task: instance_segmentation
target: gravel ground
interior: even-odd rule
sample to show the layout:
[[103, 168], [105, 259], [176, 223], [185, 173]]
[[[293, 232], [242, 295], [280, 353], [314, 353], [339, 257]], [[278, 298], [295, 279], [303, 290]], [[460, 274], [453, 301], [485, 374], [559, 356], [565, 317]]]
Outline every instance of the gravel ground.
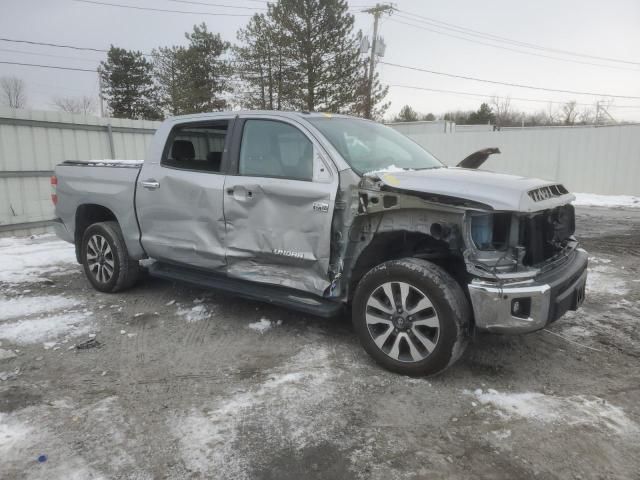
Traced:
[[[100, 294], [89, 287], [68, 246], [45, 237], [14, 244], [0, 238], [0, 427], [0, 479], [201, 479], [320, 479], [465, 479], [486, 478], [639, 479], [640, 463], [640, 209], [578, 209], [579, 236], [591, 258], [587, 300], [580, 311], [571, 313], [544, 331], [522, 336], [477, 335], [461, 360], [440, 377], [413, 380], [381, 370], [361, 349], [347, 319], [322, 320], [274, 307], [149, 278], [131, 291], [113, 295]], [[93, 348], [74, 348], [93, 337]]]

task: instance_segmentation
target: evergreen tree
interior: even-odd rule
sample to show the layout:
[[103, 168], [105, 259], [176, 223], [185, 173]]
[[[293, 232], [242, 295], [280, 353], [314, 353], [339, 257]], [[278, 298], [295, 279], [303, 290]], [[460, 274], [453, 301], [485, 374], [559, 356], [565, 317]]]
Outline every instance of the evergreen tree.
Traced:
[[171, 115], [177, 115], [221, 110], [227, 107], [226, 95], [231, 91], [229, 80], [232, 70], [230, 64], [222, 58], [229, 47], [229, 43], [222, 41], [220, 35], [209, 32], [204, 24], [194, 26], [192, 33], [184, 33], [189, 42], [187, 46], [162, 47], [153, 51], [155, 77], [158, 87], [159, 102], [165, 112]]
[[283, 108], [291, 108], [287, 93], [288, 83], [285, 76], [287, 68], [286, 61], [282, 51], [278, 44], [279, 36], [278, 26], [272, 21], [271, 17], [261, 14], [255, 14], [245, 28], [238, 30], [237, 37], [241, 45], [234, 47], [236, 69], [242, 82], [240, 86], [242, 90], [240, 94], [242, 105], [248, 108], [279, 110]]
[[157, 90], [152, 77], [153, 65], [140, 52], [127, 50], [111, 46], [107, 55], [107, 60], [100, 63], [99, 72], [103, 85], [103, 92], [112, 116], [120, 118], [158, 120], [163, 117], [158, 105]]
[[230, 47], [229, 43], [222, 40], [219, 34], [214, 34], [208, 31], [205, 22], [200, 25], [195, 25], [192, 33], [185, 34], [189, 44], [187, 48], [177, 50], [178, 81], [184, 94], [178, 97], [177, 105], [180, 113], [193, 113], [223, 110], [227, 105], [225, 94], [230, 91], [229, 77], [232, 72], [230, 65], [222, 57]]
[[166, 113], [173, 116], [181, 114], [181, 106], [185, 103], [183, 87], [181, 83], [184, 76], [183, 70], [184, 70], [183, 62], [185, 57], [185, 48], [174, 46], [172, 47], [161, 47], [152, 51], [154, 66], [154, 74], [158, 89], [159, 104]]
[[395, 119], [396, 122], [411, 122], [418, 121], [420, 115], [409, 105], [404, 105]]
[[491, 107], [486, 103], [482, 103], [480, 107], [476, 112], [472, 112], [469, 116], [468, 121], [469, 124], [486, 124], [495, 122], [495, 115], [493, 112]]
[[355, 86], [358, 82], [360, 67], [358, 43], [353, 33], [354, 17], [348, 13], [348, 6], [345, 0], [279, 0], [274, 4], [269, 4], [268, 15], [277, 26], [278, 44], [286, 61], [287, 70], [285, 77], [287, 97], [292, 107], [310, 111], [316, 110], [338, 112], [348, 111], [356, 101]]

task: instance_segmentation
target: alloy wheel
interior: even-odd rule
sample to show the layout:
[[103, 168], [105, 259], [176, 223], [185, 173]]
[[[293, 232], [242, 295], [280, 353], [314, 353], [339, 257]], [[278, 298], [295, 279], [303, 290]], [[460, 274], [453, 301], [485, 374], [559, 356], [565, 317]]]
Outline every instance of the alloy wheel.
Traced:
[[431, 301], [426, 294], [411, 284], [404, 282], [386, 282], [375, 289], [369, 296], [366, 306], [365, 318], [368, 331], [377, 347], [388, 356], [395, 360], [403, 362], [419, 362], [429, 356], [434, 350], [438, 341], [440, 329], [440, 322], [436, 311]]
[[113, 253], [111, 248], [107, 241], [102, 235], [96, 234], [91, 237], [87, 244], [86, 254], [88, 267], [90, 272], [97, 282], [104, 283], [108, 283], [114, 274], [115, 264]]

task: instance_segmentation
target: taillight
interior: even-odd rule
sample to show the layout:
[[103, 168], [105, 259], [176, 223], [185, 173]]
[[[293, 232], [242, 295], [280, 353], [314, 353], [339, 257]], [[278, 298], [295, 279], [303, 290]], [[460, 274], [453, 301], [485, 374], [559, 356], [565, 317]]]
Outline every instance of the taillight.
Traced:
[[53, 204], [56, 205], [58, 200], [57, 193], [57, 186], [58, 180], [57, 182], [57, 178], [54, 174], [54, 176], [51, 176], [50, 180], [51, 186], [51, 199]]

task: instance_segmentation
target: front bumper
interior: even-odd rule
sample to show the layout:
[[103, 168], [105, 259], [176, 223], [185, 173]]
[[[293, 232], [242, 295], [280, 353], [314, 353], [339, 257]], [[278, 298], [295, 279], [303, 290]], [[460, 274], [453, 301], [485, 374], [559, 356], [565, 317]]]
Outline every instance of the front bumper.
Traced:
[[[541, 329], [562, 316], [568, 310], [576, 310], [584, 299], [588, 259], [586, 251], [577, 248], [565, 264], [525, 284], [520, 283], [515, 285], [493, 283], [475, 280], [468, 286], [477, 328], [497, 333], [526, 333]], [[518, 313], [514, 312], [514, 302], [518, 302]]]

